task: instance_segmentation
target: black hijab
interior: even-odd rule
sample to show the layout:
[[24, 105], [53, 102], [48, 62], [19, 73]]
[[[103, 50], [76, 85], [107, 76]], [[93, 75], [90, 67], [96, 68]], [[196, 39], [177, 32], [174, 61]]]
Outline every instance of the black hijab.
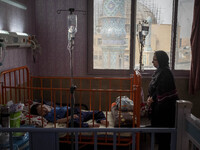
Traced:
[[157, 69], [152, 76], [152, 79], [149, 85], [149, 95], [152, 96], [155, 94], [156, 88], [159, 81], [159, 77], [161, 73], [163, 70], [164, 69], [169, 68], [169, 58], [166, 52], [161, 50], [157, 50], [159, 51], [155, 51], [155, 53], [154, 53], [158, 62], [159, 65]]
[[156, 53], [154, 53], [157, 59], [159, 66], [159, 68], [162, 68], [169, 67], [169, 58], [166, 52], [161, 50], [157, 51], [154, 52]]

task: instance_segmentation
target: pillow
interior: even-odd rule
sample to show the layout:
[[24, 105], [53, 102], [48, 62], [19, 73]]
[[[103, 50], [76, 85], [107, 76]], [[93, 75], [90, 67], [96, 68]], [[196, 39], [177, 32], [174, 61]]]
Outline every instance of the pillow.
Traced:
[[[30, 124], [36, 126], [36, 127], [45, 127], [46, 126], [48, 122], [44, 117], [35, 115], [30, 115], [27, 113], [22, 113], [21, 118], [21, 125], [29, 125], [29, 117], [30, 119]], [[42, 118], [43, 120], [43, 126], [42, 125]]]
[[44, 128], [47, 124], [48, 122], [43, 116], [43, 118], [41, 116], [33, 115], [30, 114], [30, 117], [29, 115], [29, 104], [31, 109], [31, 106], [36, 104], [39, 103], [31, 100], [27, 100], [24, 105], [21, 117], [21, 124], [29, 125], [29, 118], [30, 118], [30, 123], [31, 125], [35, 125], [37, 127], [42, 127], [42, 119], [43, 119], [43, 126]]
[[31, 100], [27, 100], [24, 104], [23, 111], [21, 112], [25, 113], [29, 113], [29, 104], [31, 109], [32, 104], [33, 105], [37, 104], [39, 103]]

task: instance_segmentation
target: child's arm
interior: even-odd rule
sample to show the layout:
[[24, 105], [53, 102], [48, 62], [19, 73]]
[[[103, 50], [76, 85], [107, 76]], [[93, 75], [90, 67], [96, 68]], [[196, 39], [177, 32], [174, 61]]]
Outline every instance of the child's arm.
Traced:
[[[67, 118], [62, 118], [57, 120], [57, 123], [66, 123], [68, 119], [69, 121], [71, 118], [71, 116], [68, 116], [68, 118], [66, 117]], [[74, 118], [78, 118], [78, 114], [77, 116], [75, 113]]]

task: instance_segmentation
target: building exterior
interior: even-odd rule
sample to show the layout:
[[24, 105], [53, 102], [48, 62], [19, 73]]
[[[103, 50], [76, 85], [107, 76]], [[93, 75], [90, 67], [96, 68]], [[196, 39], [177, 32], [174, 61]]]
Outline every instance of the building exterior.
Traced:
[[[94, 37], [93, 36], [94, 42], [93, 48], [94, 48], [93, 54], [94, 69], [129, 69], [130, 59], [130, 15], [131, 9], [130, 0], [125, 1], [125, 0], [118, 1], [110, 0], [103, 0], [96, 5], [98, 11], [95, 14]], [[152, 60], [153, 54], [155, 50], [165, 50], [170, 57], [171, 41], [171, 32], [172, 24], [159, 24], [159, 9], [155, 7], [153, 8], [149, 8], [138, 1], [137, 8], [136, 21], [137, 25], [141, 22], [145, 20], [149, 23], [149, 30], [148, 34], [145, 39], [144, 45], [143, 49], [141, 46], [138, 31], [136, 35], [135, 56], [135, 68], [139, 68], [140, 56], [140, 52], [142, 48], [143, 53], [142, 58], [142, 63], [145, 69], [153, 69]], [[190, 49], [189, 38], [180, 38], [181, 25], [180, 27], [179, 25], [178, 30], [177, 38], [179, 39], [177, 43], [176, 60], [176, 67], [181, 69], [190, 67]]]

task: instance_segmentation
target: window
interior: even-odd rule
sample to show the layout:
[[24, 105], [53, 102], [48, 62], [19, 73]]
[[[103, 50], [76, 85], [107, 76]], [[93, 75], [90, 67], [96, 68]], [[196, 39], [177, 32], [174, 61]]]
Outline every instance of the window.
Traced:
[[181, 42], [177, 45], [176, 50], [175, 69], [178, 70], [188, 70], [190, 69], [191, 61], [191, 53], [190, 38], [192, 26], [193, 16], [193, 14], [194, 0], [179, 0], [178, 11], [178, 17], [177, 22], [178, 30], [177, 43], [178, 41]]
[[[88, 7], [89, 9], [88, 15], [89, 15], [89, 45], [89, 54], [88, 65], [89, 73], [97, 73], [108, 74], [112, 73], [129, 75], [134, 69], [143, 67], [144, 71], [147, 71], [155, 69], [152, 64], [153, 55], [155, 50], [165, 50], [168, 54], [170, 58], [170, 63], [173, 70], [190, 70], [190, 60], [191, 56], [190, 51], [190, 41], [189, 43], [191, 29], [194, 0], [178, 0], [174, 0], [137, 0], [137, 6], [135, 0], [91, 0]], [[176, 11], [173, 12], [174, 7]]]
[[94, 54], [98, 53], [102, 58], [102, 60], [94, 58], [93, 56], [93, 68], [96, 69], [129, 69], [129, 63], [125, 63], [124, 56], [129, 57], [130, 52], [130, 48], [128, 44], [127, 43], [127, 39], [130, 40], [130, 36], [128, 39], [128, 37], [130, 34], [130, 23], [131, 1], [117, 0], [95, 0], [94, 3], [94, 14], [93, 39], [93, 50]]
[[[139, 57], [142, 53], [142, 58], [141, 62], [144, 70], [148, 70], [155, 69], [152, 64], [152, 60], [154, 53], [155, 50], [163, 50], [167, 52], [170, 57], [171, 36], [172, 20], [173, 0], [142, 0], [138, 0], [137, 3], [136, 22], [137, 26], [142, 26], [141, 29], [137, 28], [136, 41], [135, 69], [136, 68], [140, 69], [140, 57]], [[148, 27], [147, 32], [148, 30], [147, 35], [143, 34], [144, 29], [142, 29], [143, 25]]]

